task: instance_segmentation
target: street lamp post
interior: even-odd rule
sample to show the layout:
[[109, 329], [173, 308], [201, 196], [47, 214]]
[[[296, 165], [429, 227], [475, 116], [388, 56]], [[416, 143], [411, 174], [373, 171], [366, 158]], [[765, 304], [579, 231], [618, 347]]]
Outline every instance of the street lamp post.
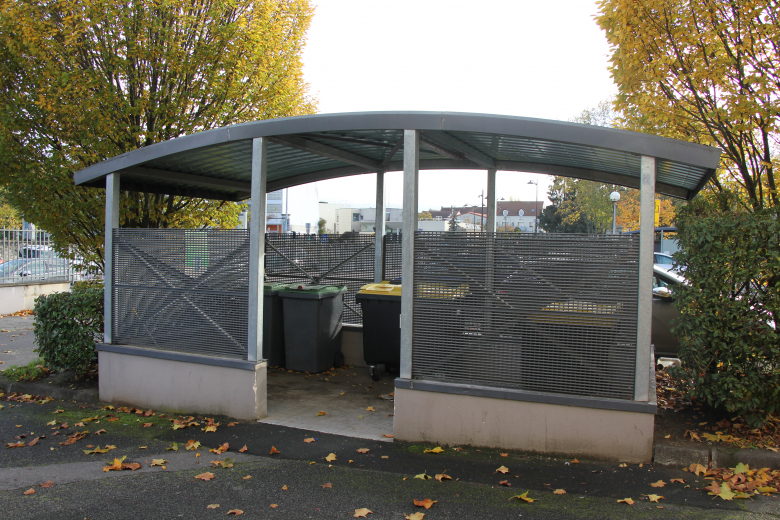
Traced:
[[614, 190], [610, 195], [610, 199], [613, 203], [613, 213], [612, 234], [616, 234], [616, 209], [617, 203], [620, 199], [620, 193]]
[[482, 190], [481, 195], [477, 196], [482, 199], [481, 200], [481, 231], [484, 231], [484, 204], [485, 200], [484, 190]]
[[538, 199], [538, 179], [536, 182], [530, 181], [527, 183], [536, 186], [535, 207], [535, 211], [534, 234], [537, 234], [538, 227], [540, 220], [539, 216]]

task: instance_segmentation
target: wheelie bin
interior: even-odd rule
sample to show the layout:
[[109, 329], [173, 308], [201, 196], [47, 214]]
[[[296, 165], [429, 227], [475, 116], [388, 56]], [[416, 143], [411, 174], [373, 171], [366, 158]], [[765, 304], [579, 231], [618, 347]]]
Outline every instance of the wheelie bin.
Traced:
[[382, 364], [388, 372], [390, 368], [398, 368], [400, 364], [400, 344], [401, 330], [400, 326], [401, 306], [401, 286], [384, 282], [368, 284], [362, 287], [356, 295], [356, 300], [361, 306], [363, 318], [363, 353], [365, 362], [369, 365], [369, 372], [374, 381], [378, 380]]
[[283, 304], [285, 352], [285, 365], [288, 370], [313, 373], [317, 373], [343, 364], [343, 355], [341, 351], [341, 336], [343, 309], [343, 297], [346, 287], [342, 286], [288, 284], [278, 292]]
[[279, 296], [279, 291], [286, 286], [286, 284], [266, 282], [264, 286], [263, 319], [263, 358], [266, 359], [269, 367], [281, 366], [285, 366], [285, 348], [284, 335], [283, 306], [281, 298]]

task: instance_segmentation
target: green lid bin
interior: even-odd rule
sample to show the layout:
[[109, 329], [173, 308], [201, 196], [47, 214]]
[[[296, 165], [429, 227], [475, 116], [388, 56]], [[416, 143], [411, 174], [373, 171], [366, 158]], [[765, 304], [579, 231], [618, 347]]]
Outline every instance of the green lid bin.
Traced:
[[285, 354], [286, 369], [303, 372], [318, 373], [343, 363], [341, 352], [341, 334], [343, 310], [343, 294], [347, 288], [342, 286], [299, 284], [292, 283], [279, 290], [279, 295], [283, 303]]
[[284, 333], [283, 310], [282, 300], [279, 296], [279, 291], [287, 285], [281, 283], [266, 282], [264, 286], [263, 319], [263, 358], [267, 360], [268, 366], [285, 366], [285, 350]]

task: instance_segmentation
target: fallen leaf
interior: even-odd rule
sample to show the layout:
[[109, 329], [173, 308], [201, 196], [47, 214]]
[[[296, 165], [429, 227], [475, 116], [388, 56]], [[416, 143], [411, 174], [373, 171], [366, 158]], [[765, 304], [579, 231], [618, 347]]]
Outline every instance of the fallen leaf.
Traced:
[[567, 492], [563, 489], [555, 489], [553, 493], [557, 495], [567, 494], [565, 493]]
[[227, 515], [231, 515], [232, 514], [236, 516], [242, 515], [243, 514], [243, 510], [237, 509], [233, 509], [228, 511]]
[[218, 455], [219, 455], [224, 452], [228, 451], [229, 447], [229, 443], [225, 443], [216, 448], [210, 449], [209, 452], [212, 452]]
[[57, 424], [57, 420], [52, 420], [51, 422], [47, 423], [45, 423], [49, 426], [53, 426]]
[[690, 465], [689, 470], [689, 471], [693, 473], [697, 476], [704, 475], [707, 471], [706, 467], [700, 464], [695, 463]]
[[24, 447], [25, 445], [26, 444], [22, 441], [20, 441], [16, 443], [6, 443], [6, 448], [15, 448]]
[[239, 424], [238, 422], [229, 422], [227, 426], [230, 427], [231, 427], [235, 426]]
[[436, 474], [434, 479], [440, 482], [441, 482], [444, 480], [452, 480], [452, 478], [444, 473], [440, 474]]
[[326, 483], [320, 486], [323, 488], [327, 488], [330, 489], [332, 488], [332, 484], [330, 483]]
[[85, 454], [102, 454], [106, 453], [111, 450], [116, 449], [116, 445], [106, 445], [106, 447], [102, 449], [101, 449], [99, 445], [92, 450], [83, 450]]
[[656, 502], [656, 503], [661, 499], [666, 499], [662, 496], [654, 494], [649, 494], [651, 495], [644, 495], [647, 496], [650, 502]]
[[691, 440], [699, 441], [701, 440], [698, 434], [695, 432], [688, 430], [687, 429], [684, 435], [685, 436], [690, 436], [691, 438]]
[[389, 438], [393, 438], [395, 437], [391, 434], [383, 434], [384, 437]]
[[172, 445], [167, 448], [167, 450], [174, 451], [178, 451], [178, 444], [174, 442]]
[[434, 504], [438, 502], [439, 501], [434, 501], [427, 498], [423, 500], [421, 500], [413, 499], [415, 505], [420, 507], [424, 507], [426, 509], [430, 509]]
[[185, 445], [185, 449], [188, 450], [194, 450], [198, 449], [201, 445], [199, 441], [191, 440], [189, 440]]
[[373, 512], [366, 508], [362, 508], [360, 509], [356, 509], [354, 514], [353, 517], [357, 517], [355, 518], [361, 517], [365, 518], [367, 514], [371, 514]]
[[129, 469], [133, 471], [137, 469], [141, 468], [141, 464], [137, 463], [125, 463], [123, 464], [122, 465], [122, 469]]
[[246, 445], [244, 445], [241, 449], [237, 450], [241, 453], [243, 453], [247, 451], [248, 449]]
[[329, 462], [333, 462], [333, 461], [337, 460], [336, 454], [334, 453], [330, 453], [326, 458], [325, 456], [325, 460]]
[[304, 441], [306, 443], [310, 443], [315, 442], [316, 439], [314, 438], [305, 438]]
[[425, 448], [424, 453], [432, 453], [436, 454], [444, 452], [445, 450], [438, 446], [432, 449], [426, 449]]
[[241, 478], [244, 480], [247, 480], [252, 478], [252, 476], [251, 475], [247, 475]]
[[503, 457], [508, 457], [508, 453], [500, 453], [500, 456]]
[[275, 509], [278, 507], [278, 504], [270, 504], [270, 506], [268, 507]]
[[494, 473], [496, 473], [501, 472], [499, 473], [505, 474], [509, 472], [509, 469], [503, 465], [499, 467]]
[[30, 495], [35, 493], [35, 490], [32, 488], [29, 489], [22, 494], [26, 495]]
[[107, 430], [102, 429], [100, 430], [99, 430], [93, 433], [97, 434], [95, 435], [100, 435], [107, 432], [105, 431]]
[[224, 460], [217, 460], [211, 461], [211, 464], [215, 466], [220, 466], [226, 469], [230, 468], [234, 466], [234, 462], [230, 459], [228, 458]]
[[[723, 482], [721, 486], [719, 492], [710, 491], [710, 495], [718, 496], [724, 500], [731, 501], [736, 495], [730, 488], [727, 483]], [[714, 485], [717, 489], [717, 485], [713, 483], [713, 487]]]
[[36, 437], [26, 445], [29, 447], [31, 447], [37, 444], [40, 438], [41, 437]]
[[425, 513], [419, 512], [413, 514], [407, 515], [404, 516], [405, 520], [423, 520]]
[[744, 473], [747, 473], [749, 470], [749, 465], [744, 464], [740, 462], [741, 463], [738, 463], [734, 469], [734, 474], [736, 475]]
[[504, 480], [499, 482], [499, 485], [501, 485], [509, 487], [511, 486], [511, 482], [510, 484], [507, 480]]
[[367, 448], [361, 448], [356, 450], [357, 452], [362, 454], [369, 453], [370, 450]]
[[287, 485], [286, 484], [282, 486], [282, 490], [287, 491], [288, 489]]
[[680, 478], [674, 478], [670, 480], [670, 483], [678, 483], [685, 484], [684, 479]]
[[320, 411], [315, 415], [319, 416], [323, 416], [328, 414], [324, 411]]
[[621, 468], [624, 468], [628, 466], [626, 463], [623, 463], [619, 464], [620, 469]]
[[162, 466], [169, 461], [165, 460], [166, 459], [152, 459], [152, 463], [149, 465], [154, 466]]
[[107, 405], [102, 408], [102, 409], [107, 410], [115, 410], [115, 407], [110, 405]]
[[142, 423], [142, 427], [146, 428], [154, 426], [153, 425], [153, 423], [149, 422], [151, 423]]
[[370, 406], [366, 408], [366, 411], [375, 412], [376, 410], [371, 406]]
[[53, 487], [54, 483], [51, 481], [47, 481], [40, 484], [38, 485], [43, 488], [49, 488]]
[[205, 481], [209, 481], [215, 477], [214, 473], [206, 472], [193, 477], [196, 479], [199, 479]]
[[385, 455], [382, 455], [381, 458], [384, 459], [389, 459], [389, 456]]
[[624, 498], [626, 499], [619, 499], [618, 498], [617, 503], [625, 503], [629, 505], [633, 505], [635, 503], [633, 499], [629, 498]]
[[651, 487], [657, 488], [661, 488], [665, 486], [667, 484], [662, 480], [657, 480], [659, 481], [650, 484]]
[[220, 507], [220, 505], [218, 504], [211, 504], [206, 506], [208, 507], [206, 508], [211, 509], [215, 509]]
[[577, 458], [573, 459], [570, 463], [575, 464], [579, 464], [580, 462]]
[[414, 477], [416, 479], [427, 480], [433, 478], [430, 476], [426, 474], [428, 473], [424, 472], [423, 474], [419, 474]]
[[527, 496], [529, 492], [530, 491], [526, 491], [525, 493], [511, 497], [510, 497], [509, 501], [513, 498], [519, 499], [529, 503], [531, 503], [535, 501], [535, 499], [532, 499]]

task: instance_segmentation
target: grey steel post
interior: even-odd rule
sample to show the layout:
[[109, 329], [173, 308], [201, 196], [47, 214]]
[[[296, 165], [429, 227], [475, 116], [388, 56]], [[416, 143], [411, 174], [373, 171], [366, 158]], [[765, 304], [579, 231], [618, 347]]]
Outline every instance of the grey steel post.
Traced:
[[386, 226], [384, 196], [384, 171], [378, 171], [376, 182], [376, 204], [375, 227], [375, 249], [374, 272], [374, 283], [382, 282], [383, 241], [383, 237], [385, 233]]
[[263, 313], [264, 293], [263, 289], [266, 219], [267, 150], [267, 138], [253, 138], [251, 184], [251, 209], [249, 226], [250, 232], [249, 298], [248, 311], [248, 361], [257, 361], [262, 359], [263, 347]]
[[111, 344], [113, 340], [112, 328], [113, 320], [113, 230], [119, 227], [120, 178], [120, 173], [111, 173], [106, 176], [106, 198], [105, 221], [104, 258], [104, 343]]
[[640, 231], [639, 276], [636, 359], [635, 370], [635, 384], [634, 401], [646, 401], [650, 400], [649, 389], [650, 382], [652, 307], [652, 291], [654, 224], [654, 211], [656, 162], [655, 157], [641, 156], [640, 212]]
[[411, 379], [412, 375], [413, 320], [414, 304], [414, 241], [417, 228], [419, 161], [420, 136], [418, 130], [405, 130], [404, 137], [403, 211], [402, 266], [401, 329], [401, 344], [400, 377], [404, 379]]
[[492, 233], [496, 231], [496, 169], [489, 169], [487, 172], [487, 192], [488, 190], [486, 213], [487, 211], [487, 224], [485, 231]]

